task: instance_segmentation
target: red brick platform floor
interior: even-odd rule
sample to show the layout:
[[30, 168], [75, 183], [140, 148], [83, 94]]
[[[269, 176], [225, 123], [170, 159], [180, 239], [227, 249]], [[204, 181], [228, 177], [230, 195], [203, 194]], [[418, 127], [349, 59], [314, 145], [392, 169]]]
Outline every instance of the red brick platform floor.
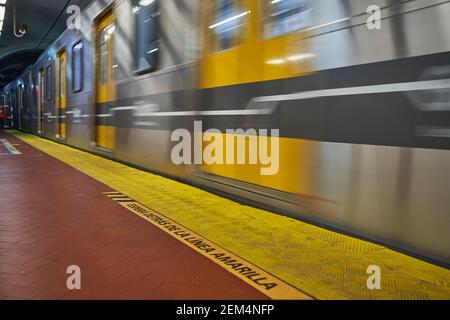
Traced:
[[[102, 194], [113, 190], [60, 161], [11, 136], [0, 131], [0, 139], [5, 138], [20, 151], [22, 155], [7, 155], [1, 151], [0, 160], [0, 299], [267, 299], [264, 295], [212, 262], [144, 220], [134, 215]], [[65, 283], [70, 275], [65, 271], [70, 264], [81, 267], [81, 290], [70, 291]]]

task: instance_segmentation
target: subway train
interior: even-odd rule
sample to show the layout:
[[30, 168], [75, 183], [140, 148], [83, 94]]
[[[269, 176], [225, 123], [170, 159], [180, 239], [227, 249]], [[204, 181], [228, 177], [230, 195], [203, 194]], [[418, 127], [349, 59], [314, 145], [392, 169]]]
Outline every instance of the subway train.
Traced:
[[[79, 17], [40, 57], [37, 62], [0, 92], [5, 114], [5, 127], [14, 128], [163, 175], [191, 183], [240, 201], [376, 242], [448, 267], [450, 260], [450, 1], [434, 0], [204, 0], [94, 0]], [[253, 130], [279, 130], [279, 167], [274, 175], [260, 175], [261, 163], [224, 164], [217, 162], [175, 164], [172, 158], [174, 145], [173, 132], [179, 128], [195, 134], [195, 123], [201, 122], [204, 136], [214, 127], [215, 138], [230, 139], [229, 129], [242, 129], [241, 134], [251, 140]], [[369, 24], [373, 4], [380, 9], [379, 26]]]

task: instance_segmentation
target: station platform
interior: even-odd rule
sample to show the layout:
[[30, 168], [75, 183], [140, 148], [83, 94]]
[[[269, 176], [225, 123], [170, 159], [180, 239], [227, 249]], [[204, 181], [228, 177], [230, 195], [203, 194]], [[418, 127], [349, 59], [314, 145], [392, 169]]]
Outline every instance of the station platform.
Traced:
[[[0, 132], [0, 299], [234, 299], [445, 299], [450, 299], [450, 271], [384, 247], [269, 212], [240, 204], [200, 189], [31, 135], [15, 131]], [[369, 265], [378, 265], [382, 271], [382, 290], [370, 290], [367, 286]], [[81, 290], [68, 290], [66, 269], [73, 264], [81, 268]]]

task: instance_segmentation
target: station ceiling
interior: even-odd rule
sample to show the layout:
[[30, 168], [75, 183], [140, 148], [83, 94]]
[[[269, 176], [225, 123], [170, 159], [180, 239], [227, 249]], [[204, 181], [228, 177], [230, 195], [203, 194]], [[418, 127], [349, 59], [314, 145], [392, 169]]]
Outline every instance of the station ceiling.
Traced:
[[[0, 89], [21, 74], [27, 67], [35, 62], [45, 48], [52, 44], [66, 28], [66, 21], [69, 16], [66, 11], [68, 6], [73, 5], [78, 5], [82, 9], [88, 5], [92, 0], [7, 0], [5, 18], [3, 28], [0, 37]], [[13, 8], [14, 2], [16, 11], [16, 33], [20, 26], [26, 25], [27, 33], [22, 37], [17, 37], [14, 35]]]

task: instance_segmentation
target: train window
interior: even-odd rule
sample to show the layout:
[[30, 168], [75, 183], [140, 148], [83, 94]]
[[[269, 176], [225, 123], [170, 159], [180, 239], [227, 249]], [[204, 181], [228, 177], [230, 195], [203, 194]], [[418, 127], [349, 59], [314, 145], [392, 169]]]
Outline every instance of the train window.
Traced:
[[74, 93], [81, 92], [83, 88], [83, 42], [79, 40], [72, 48], [72, 90]]
[[51, 64], [50, 64], [46, 67], [45, 78], [45, 95], [47, 100], [50, 101], [52, 98], [53, 78], [53, 69]]
[[158, 66], [160, 50], [159, 43], [159, 29], [160, 27], [159, 22], [160, 12], [159, 1], [153, 0], [133, 0], [133, 13], [135, 17], [135, 72], [142, 73], [154, 71]]
[[36, 79], [34, 76], [32, 79], [32, 91], [31, 89], [32, 102], [33, 106], [36, 106], [37, 104], [37, 84]]
[[108, 53], [107, 48], [107, 41], [108, 33], [106, 29], [103, 29], [101, 33], [100, 47], [99, 52], [100, 50], [100, 82], [102, 85], [106, 83], [107, 74], [107, 57]]
[[59, 76], [58, 74], [59, 82], [59, 94], [60, 98], [66, 96], [66, 70], [66, 60], [65, 55], [66, 57], [65, 51], [64, 51], [59, 54]]
[[22, 85], [22, 106], [24, 110], [28, 110], [28, 86]]
[[15, 94], [16, 90], [14, 90], [12, 89], [9, 93], [10, 97], [11, 109], [11, 111], [14, 111], [16, 108], [16, 102], [15, 97], [16, 99]]
[[244, 1], [240, 0], [210, 0], [210, 6], [211, 11], [209, 15], [211, 19], [208, 26], [209, 35], [210, 51], [215, 52], [223, 51], [239, 45], [241, 34], [246, 21], [246, 17], [249, 13], [244, 6]]
[[45, 80], [45, 76], [43, 72], [43, 71], [42, 67], [39, 71], [40, 79], [41, 80], [40, 82], [39, 95], [40, 103], [42, 103], [43, 105], [46, 89]]
[[265, 38], [275, 37], [298, 31], [307, 27], [307, 16], [309, 12], [306, 0], [260, 0], [262, 4], [263, 20], [263, 30]]

